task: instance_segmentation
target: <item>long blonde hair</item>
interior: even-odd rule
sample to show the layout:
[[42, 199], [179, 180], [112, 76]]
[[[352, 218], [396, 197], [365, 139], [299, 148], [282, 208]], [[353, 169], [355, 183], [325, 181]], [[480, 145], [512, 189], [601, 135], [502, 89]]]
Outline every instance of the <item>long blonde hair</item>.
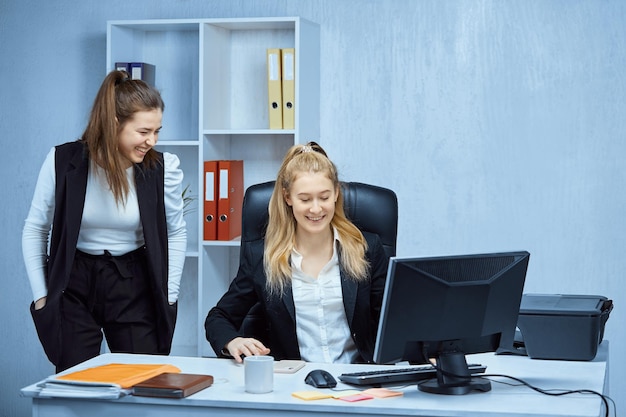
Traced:
[[290, 259], [291, 253], [295, 243], [296, 222], [292, 209], [287, 203], [284, 196], [289, 194], [292, 186], [298, 174], [304, 172], [325, 173], [339, 194], [335, 206], [335, 213], [330, 225], [337, 230], [340, 240], [340, 265], [347, 275], [356, 280], [364, 280], [368, 278], [369, 266], [365, 256], [367, 248], [367, 243], [361, 231], [344, 215], [343, 196], [336, 168], [321, 146], [314, 142], [310, 142], [305, 145], [295, 145], [288, 150], [279, 170], [268, 208], [269, 214], [269, 220], [265, 238], [264, 265], [268, 289], [271, 294], [282, 294], [286, 286], [290, 285], [292, 274]]
[[[131, 79], [126, 71], [112, 71], [105, 78], [95, 98], [89, 120], [81, 139], [87, 144], [91, 160], [102, 168], [106, 174], [106, 178], [117, 203], [124, 203], [129, 191], [129, 186], [122, 156], [118, 151], [119, 133], [127, 122], [139, 111], [147, 111], [155, 109], [164, 110], [164, 103], [158, 91], [143, 81]], [[153, 167], [158, 161], [158, 155], [154, 149], [150, 149], [144, 158], [144, 163], [147, 168]]]

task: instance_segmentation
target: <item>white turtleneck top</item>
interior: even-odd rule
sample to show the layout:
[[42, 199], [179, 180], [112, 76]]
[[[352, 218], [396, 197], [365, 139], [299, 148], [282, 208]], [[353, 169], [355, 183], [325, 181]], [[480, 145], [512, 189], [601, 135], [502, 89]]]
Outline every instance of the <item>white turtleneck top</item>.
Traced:
[[[77, 245], [77, 249], [90, 254], [98, 255], [107, 250], [114, 256], [125, 254], [144, 245], [144, 238], [141, 223], [132, 166], [127, 171], [130, 188], [126, 203], [118, 205], [108, 185], [104, 172], [93, 163], [89, 169], [84, 210]], [[40, 171], [30, 209], [24, 225], [22, 240], [23, 254], [34, 301], [47, 295], [45, 280], [46, 259], [55, 206], [55, 148], [51, 148]], [[168, 302], [173, 303], [177, 300], [186, 251], [186, 224], [183, 217], [182, 183], [183, 173], [179, 166], [180, 162], [176, 155], [165, 152], [163, 156], [164, 160], [164, 201], [166, 214], [168, 241]]]

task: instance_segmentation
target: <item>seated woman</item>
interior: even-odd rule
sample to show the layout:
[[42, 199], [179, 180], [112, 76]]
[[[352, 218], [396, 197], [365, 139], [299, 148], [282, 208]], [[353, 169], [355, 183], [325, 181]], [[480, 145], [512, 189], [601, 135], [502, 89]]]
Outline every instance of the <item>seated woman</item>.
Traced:
[[[372, 361], [388, 263], [388, 258], [377, 235], [361, 232], [344, 214], [342, 193], [335, 165], [317, 143], [311, 142], [306, 145], [295, 145], [287, 153], [280, 168], [269, 204], [269, 221], [264, 242], [250, 245], [242, 257], [237, 275], [215, 307], [210, 310], [205, 322], [206, 336], [215, 352], [232, 357], [239, 363], [244, 356], [271, 354], [276, 359], [301, 359], [309, 362], [332, 363], [360, 363]], [[267, 347], [258, 339], [243, 337], [239, 330], [250, 308], [257, 303], [261, 304], [267, 323], [269, 340]]]

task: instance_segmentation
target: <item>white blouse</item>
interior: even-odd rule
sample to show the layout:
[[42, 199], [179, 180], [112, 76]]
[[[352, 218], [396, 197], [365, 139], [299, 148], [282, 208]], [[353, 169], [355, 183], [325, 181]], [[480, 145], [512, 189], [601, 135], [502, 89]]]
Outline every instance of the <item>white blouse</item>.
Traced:
[[335, 239], [333, 247], [333, 255], [329, 262], [322, 268], [317, 278], [306, 275], [302, 270], [302, 256], [293, 248], [291, 257], [292, 271], [292, 289], [296, 314], [296, 329], [301, 358], [307, 362], [330, 363], [352, 363], [358, 355], [358, 351], [352, 338], [344, 307], [341, 283], [339, 261], [337, 253], [337, 243], [338, 237], [335, 230]]
[[[77, 244], [77, 248], [84, 252], [96, 255], [108, 250], [115, 256], [121, 255], [141, 247], [145, 243], [141, 223], [132, 166], [126, 171], [130, 187], [126, 204], [117, 205], [108, 185], [104, 171], [98, 167], [94, 170], [92, 165], [89, 170], [85, 202]], [[30, 209], [24, 225], [22, 240], [22, 250], [34, 301], [47, 295], [45, 280], [46, 259], [55, 206], [55, 147], [47, 155], [40, 171]], [[177, 300], [186, 251], [186, 224], [183, 217], [182, 183], [183, 175], [178, 157], [170, 153], [164, 153], [164, 199], [166, 215], [169, 253], [168, 254], [168, 300], [171, 304]]]

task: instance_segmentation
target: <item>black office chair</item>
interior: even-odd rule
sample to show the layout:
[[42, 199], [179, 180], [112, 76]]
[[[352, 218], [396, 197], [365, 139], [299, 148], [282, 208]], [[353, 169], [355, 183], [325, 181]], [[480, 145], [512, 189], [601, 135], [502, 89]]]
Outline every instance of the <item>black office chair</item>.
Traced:
[[[398, 213], [397, 195], [390, 189], [356, 182], [343, 182], [342, 186], [344, 202], [344, 211], [346, 215], [360, 230], [378, 234], [388, 257], [395, 256], [396, 252]], [[241, 255], [243, 255], [246, 246], [252, 242], [263, 239], [268, 221], [268, 206], [275, 182], [271, 181], [250, 186], [245, 193], [243, 202], [242, 215]], [[265, 343], [267, 334], [263, 313], [257, 304], [250, 311], [243, 323], [241, 329], [245, 337], [253, 337]]]

